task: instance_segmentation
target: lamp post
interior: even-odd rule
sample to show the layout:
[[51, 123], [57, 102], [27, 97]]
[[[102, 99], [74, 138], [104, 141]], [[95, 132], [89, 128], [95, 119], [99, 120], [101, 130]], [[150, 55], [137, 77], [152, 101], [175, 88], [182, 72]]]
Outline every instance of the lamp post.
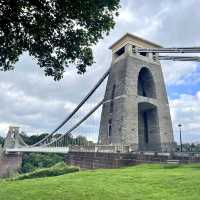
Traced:
[[181, 130], [182, 124], [178, 124], [179, 129], [180, 133], [180, 141], [181, 153], [182, 151], [182, 131]]

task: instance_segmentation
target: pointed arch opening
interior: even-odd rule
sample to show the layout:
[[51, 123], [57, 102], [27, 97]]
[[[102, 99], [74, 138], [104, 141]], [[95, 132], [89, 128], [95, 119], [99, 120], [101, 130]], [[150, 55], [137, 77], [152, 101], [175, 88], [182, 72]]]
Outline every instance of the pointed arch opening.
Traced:
[[140, 70], [138, 78], [138, 83], [137, 87], [138, 85], [137, 92], [138, 90], [138, 95], [151, 98], [156, 98], [156, 92], [155, 85], [152, 74], [148, 68], [147, 67], [144, 67]]
[[160, 149], [160, 141], [159, 126], [159, 122], [157, 108], [156, 106], [150, 103], [146, 102], [140, 102], [138, 105], [138, 132], [139, 146], [139, 150], [144, 151], [154, 151]]

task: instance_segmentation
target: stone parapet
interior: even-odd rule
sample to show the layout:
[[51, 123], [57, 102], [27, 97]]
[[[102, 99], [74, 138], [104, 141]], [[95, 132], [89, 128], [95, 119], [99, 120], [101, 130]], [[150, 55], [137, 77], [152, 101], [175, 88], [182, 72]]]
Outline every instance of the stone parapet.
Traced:
[[65, 162], [70, 165], [78, 166], [81, 168], [87, 169], [106, 168], [117, 168], [121, 167], [134, 165], [144, 163], [163, 163], [168, 164], [169, 162], [172, 163], [179, 164], [184, 163], [182, 164], [189, 163], [200, 163], [200, 154], [178, 153], [156, 152], [143, 152], [121, 153], [113, 153], [91, 152], [69, 152], [65, 157]]
[[69, 147], [69, 152], [93, 152], [110, 153], [119, 153], [117, 152], [123, 153], [127, 153], [131, 151], [131, 150], [130, 146], [120, 145], [98, 145], [84, 146], [74, 145]]

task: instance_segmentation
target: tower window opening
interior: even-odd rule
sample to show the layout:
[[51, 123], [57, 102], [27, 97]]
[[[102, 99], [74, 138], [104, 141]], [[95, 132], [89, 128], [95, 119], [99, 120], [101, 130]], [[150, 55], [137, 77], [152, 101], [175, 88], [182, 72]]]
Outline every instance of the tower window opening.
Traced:
[[116, 84], [114, 84], [112, 89], [112, 93], [111, 98], [114, 99], [115, 94]]
[[151, 53], [153, 54], [153, 60], [156, 61], [157, 60], [156, 53], [155, 52]]
[[112, 134], [112, 119], [109, 119], [108, 126], [108, 137], [110, 138]]
[[148, 136], [148, 119], [147, 112], [143, 112], [144, 126], [144, 139], [146, 144], [148, 144], [149, 139]]
[[140, 70], [138, 78], [138, 95], [151, 98], [156, 98], [156, 91], [155, 84], [153, 78], [153, 77], [149, 69], [145, 67], [144, 67]]
[[112, 90], [111, 96], [110, 109], [110, 113], [114, 112], [113, 111], [114, 102], [113, 101], [115, 96], [115, 92], [116, 86], [114, 83]]
[[110, 105], [110, 113], [113, 113], [113, 100], [111, 100]]
[[136, 46], [132, 45], [132, 51], [135, 55], [136, 51]]
[[141, 89], [141, 93], [140, 91], [141, 95], [146, 97], [147, 96], [145, 88], [144, 83], [141, 76], [139, 76], [139, 80], [140, 86], [139, 86]]
[[147, 52], [140, 52], [140, 55], [144, 56], [148, 56]]
[[117, 52], [116, 50], [115, 55], [120, 56], [123, 54], [124, 54], [125, 50], [125, 47], [120, 48]]

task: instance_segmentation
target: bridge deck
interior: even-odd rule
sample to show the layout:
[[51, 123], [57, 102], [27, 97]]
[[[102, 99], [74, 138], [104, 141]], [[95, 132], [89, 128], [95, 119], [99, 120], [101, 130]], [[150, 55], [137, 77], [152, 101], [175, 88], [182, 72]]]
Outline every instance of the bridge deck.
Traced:
[[43, 153], [64, 153], [64, 154], [69, 152], [69, 147], [49, 147], [51, 148], [47, 147], [27, 147], [29, 148], [25, 147], [19, 147], [17, 148], [13, 148], [9, 149], [8, 147], [5, 151], [7, 153], [23, 152], [28, 152]]
[[86, 146], [70, 145], [72, 146], [64, 147], [24, 147], [6, 148], [5, 151], [7, 153], [25, 152], [29, 152], [48, 153], [61, 153], [65, 154], [69, 152], [95, 152], [114, 153], [121, 152], [125, 153], [130, 152], [129, 146], [117, 145], [100, 145]]

